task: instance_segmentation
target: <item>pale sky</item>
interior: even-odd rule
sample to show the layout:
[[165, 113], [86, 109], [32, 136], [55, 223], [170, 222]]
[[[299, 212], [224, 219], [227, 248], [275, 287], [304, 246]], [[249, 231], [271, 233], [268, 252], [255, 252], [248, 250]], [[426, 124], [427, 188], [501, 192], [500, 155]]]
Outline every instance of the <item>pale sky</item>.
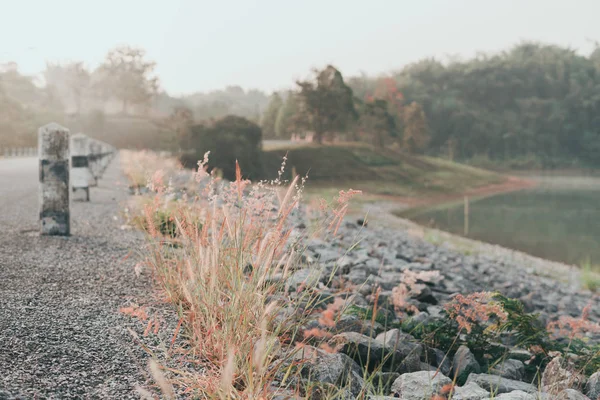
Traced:
[[369, 74], [384, 73], [424, 57], [444, 58], [448, 55], [472, 56], [478, 51], [492, 52], [502, 50], [523, 40], [533, 40], [570, 46], [587, 55], [593, 46], [589, 40], [600, 40], [600, 0], [291, 0], [0, 0], [0, 62], [17, 61], [22, 73], [36, 74], [43, 70], [46, 62], [82, 61], [90, 68], [96, 67], [110, 49], [120, 44], [129, 44], [145, 48], [149, 58], [156, 61], [161, 87], [173, 95], [220, 89], [233, 84], [270, 91], [291, 86], [294, 80], [307, 76], [312, 67], [322, 67], [329, 63], [339, 68], [346, 77], [363, 71]]

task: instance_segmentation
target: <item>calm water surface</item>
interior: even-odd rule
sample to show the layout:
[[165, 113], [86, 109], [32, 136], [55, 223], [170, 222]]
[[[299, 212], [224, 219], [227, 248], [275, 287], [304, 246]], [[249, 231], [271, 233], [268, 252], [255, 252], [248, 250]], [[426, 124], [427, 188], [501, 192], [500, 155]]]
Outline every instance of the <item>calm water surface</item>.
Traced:
[[[471, 200], [469, 206], [468, 237], [514, 249], [520, 250], [539, 257], [578, 265], [588, 260], [592, 263], [600, 265], [600, 177], [573, 177], [529, 176], [540, 183], [536, 188], [494, 196], [478, 200]], [[433, 227], [456, 234], [465, 235], [464, 203], [459, 203], [422, 211], [407, 217], [422, 225]]]

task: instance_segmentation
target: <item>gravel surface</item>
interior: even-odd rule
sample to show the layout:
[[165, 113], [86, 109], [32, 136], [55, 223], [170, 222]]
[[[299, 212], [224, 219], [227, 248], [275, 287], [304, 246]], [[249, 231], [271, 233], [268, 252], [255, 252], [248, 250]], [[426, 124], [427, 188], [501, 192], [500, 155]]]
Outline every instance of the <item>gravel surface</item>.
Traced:
[[128, 328], [138, 332], [143, 329], [139, 321], [118, 311], [121, 306], [149, 301], [149, 280], [136, 278], [133, 268], [137, 256], [130, 251], [139, 247], [143, 240], [134, 230], [121, 230], [120, 205], [127, 197], [125, 179], [121, 175], [118, 159], [113, 160], [97, 187], [91, 189], [91, 203], [82, 202], [83, 193], [73, 194], [71, 224], [72, 237], [42, 237], [38, 235], [38, 179], [37, 158], [0, 159], [0, 293], [0, 399], [23, 398], [81, 399], [86, 398], [118, 399], [139, 398], [134, 385], [146, 383], [146, 354], [134, 342]]

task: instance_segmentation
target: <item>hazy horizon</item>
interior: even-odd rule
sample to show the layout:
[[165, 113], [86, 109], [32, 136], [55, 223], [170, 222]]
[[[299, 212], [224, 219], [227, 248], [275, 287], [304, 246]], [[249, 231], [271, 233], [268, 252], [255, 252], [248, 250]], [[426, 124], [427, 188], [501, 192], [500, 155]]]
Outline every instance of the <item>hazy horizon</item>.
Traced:
[[295, 79], [305, 77], [312, 68], [333, 64], [349, 77], [364, 72], [371, 75], [386, 73], [426, 57], [444, 58], [448, 56], [471, 57], [480, 52], [492, 53], [506, 49], [524, 40], [569, 46], [586, 55], [593, 49], [593, 40], [600, 40], [600, 26], [595, 20], [600, 13], [600, 1], [579, 0], [574, 7], [565, 1], [527, 1], [481, 2], [472, 0], [405, 2], [379, 1], [368, 2], [331, 0], [325, 3], [309, 0], [294, 5], [273, 0], [213, 2], [188, 0], [145, 2], [138, 0], [123, 2], [112, 0], [92, 4], [68, 0], [47, 2], [29, 0], [16, 3], [0, 0], [6, 19], [0, 27], [0, 63], [17, 62], [22, 73], [32, 75], [40, 73], [48, 62], [83, 61], [88, 68], [95, 68], [111, 48], [123, 44], [145, 48], [148, 58], [157, 62], [156, 70], [162, 89], [175, 96], [220, 89], [232, 85], [269, 91], [291, 87]]

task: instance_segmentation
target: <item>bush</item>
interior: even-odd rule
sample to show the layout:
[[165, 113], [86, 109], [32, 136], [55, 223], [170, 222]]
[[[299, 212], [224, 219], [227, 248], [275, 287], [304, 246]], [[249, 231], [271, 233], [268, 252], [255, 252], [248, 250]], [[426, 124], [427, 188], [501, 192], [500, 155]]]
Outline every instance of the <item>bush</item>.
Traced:
[[194, 150], [195, 160], [203, 160], [205, 152], [210, 151], [210, 155], [208, 165], [209, 169], [217, 168], [221, 170], [225, 179], [235, 180], [235, 166], [237, 160], [246, 177], [251, 178], [258, 178], [262, 171], [262, 131], [258, 125], [244, 118], [230, 115], [223, 118], [211, 125], [203, 124], [196, 125], [191, 127], [191, 138], [190, 143]]

